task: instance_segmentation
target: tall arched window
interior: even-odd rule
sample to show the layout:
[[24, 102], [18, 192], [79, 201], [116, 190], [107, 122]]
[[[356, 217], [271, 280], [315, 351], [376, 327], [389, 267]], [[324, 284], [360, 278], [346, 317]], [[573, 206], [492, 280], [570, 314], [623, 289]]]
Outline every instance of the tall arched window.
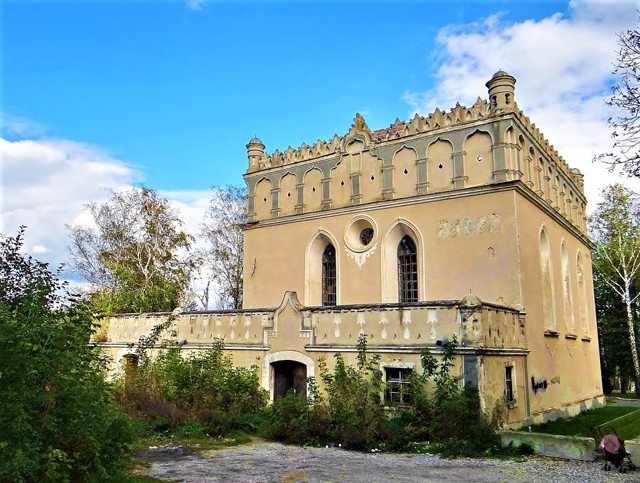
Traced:
[[397, 253], [398, 267], [398, 299], [400, 303], [418, 302], [418, 281], [417, 258], [417, 252], [415, 243], [409, 235], [405, 235], [398, 245]]
[[336, 306], [336, 252], [334, 247], [332, 244], [328, 244], [325, 248], [322, 257], [322, 305], [327, 306]]

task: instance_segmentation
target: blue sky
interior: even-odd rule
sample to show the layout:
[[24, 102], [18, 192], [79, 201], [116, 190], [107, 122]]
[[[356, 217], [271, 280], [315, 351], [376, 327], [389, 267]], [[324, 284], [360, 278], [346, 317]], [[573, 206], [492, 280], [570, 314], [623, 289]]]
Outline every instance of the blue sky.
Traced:
[[356, 2], [346, 3], [240, 2], [210, 3], [195, 11], [184, 2], [146, 3], [102, 2], [8, 2], [4, 8], [4, 112], [30, 119], [42, 125], [42, 135], [94, 144], [141, 170], [141, 181], [157, 189], [205, 189], [212, 184], [238, 183], [246, 165], [245, 143], [257, 133], [270, 151], [343, 133], [348, 127], [356, 111], [364, 111], [371, 127], [381, 127], [410, 114], [403, 93], [425, 89], [433, 83], [434, 65], [438, 60], [434, 44], [439, 28], [450, 23], [466, 24], [500, 11], [514, 21], [543, 17], [566, 8], [564, 2]]
[[2, 196], [0, 232], [13, 235], [20, 224], [28, 225], [26, 250], [56, 266], [67, 260], [65, 224], [90, 223], [84, 204], [105, 199], [105, 188], [118, 190], [143, 184], [160, 191], [180, 210], [186, 228], [196, 235], [213, 185], [240, 183], [247, 165], [245, 144], [256, 134], [266, 145], [267, 152], [346, 134], [356, 112], [362, 112], [372, 130], [419, 113], [423, 114], [488, 97], [484, 83], [500, 68], [516, 76], [516, 101], [570, 164], [585, 173], [587, 195], [592, 209], [604, 185], [620, 179], [590, 162], [594, 154], [611, 149], [604, 98], [610, 93], [617, 32], [636, 27], [636, 1], [614, 0], [528, 1], [481, 1], [221, 2], [202, 0], [166, 1], [84, 1], [66, 2], [5, 0], [2, 4], [2, 122], [0, 140]]

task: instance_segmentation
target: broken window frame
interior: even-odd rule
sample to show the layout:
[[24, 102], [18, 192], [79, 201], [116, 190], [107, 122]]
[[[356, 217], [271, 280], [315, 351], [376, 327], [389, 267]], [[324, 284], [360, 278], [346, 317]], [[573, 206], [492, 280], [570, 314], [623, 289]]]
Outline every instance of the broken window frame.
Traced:
[[384, 399], [385, 403], [403, 406], [410, 405], [412, 400], [411, 381], [411, 375], [414, 369], [405, 367], [384, 367], [385, 373], [385, 382], [386, 382]]
[[505, 368], [505, 392], [504, 394], [507, 405], [512, 405], [516, 403], [515, 393], [514, 376], [514, 365], [506, 365]]

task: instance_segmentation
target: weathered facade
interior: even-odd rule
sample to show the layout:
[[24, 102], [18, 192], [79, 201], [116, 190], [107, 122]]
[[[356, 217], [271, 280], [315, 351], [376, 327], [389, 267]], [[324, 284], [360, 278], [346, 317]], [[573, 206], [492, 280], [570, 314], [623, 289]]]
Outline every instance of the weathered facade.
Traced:
[[[460, 342], [458, 368], [465, 381], [479, 387], [486, 410], [502, 404], [509, 426], [574, 413], [603, 401], [596, 328], [589, 243], [586, 233], [583, 179], [579, 171], [570, 168], [515, 103], [515, 78], [500, 70], [487, 82], [489, 101], [478, 99], [472, 107], [457, 106], [448, 112], [439, 111], [372, 132], [359, 113], [345, 136], [268, 155], [262, 142], [255, 137], [247, 144], [249, 167], [244, 179], [248, 188], [248, 225], [245, 232], [244, 305], [243, 311], [182, 313], [176, 320], [177, 338], [194, 351], [211, 345], [214, 339], [223, 339], [236, 364], [257, 367], [264, 387], [275, 397], [290, 389], [305, 391], [307, 377], [315, 375], [319, 356], [331, 362], [336, 351], [354, 359], [358, 336], [366, 333], [371, 352], [380, 354], [385, 377], [397, 387], [409, 371], [420, 366], [419, 352], [426, 346], [438, 352], [443, 339], [456, 335]], [[168, 314], [121, 315], [111, 318], [106, 347], [119, 360], [137, 338]]]

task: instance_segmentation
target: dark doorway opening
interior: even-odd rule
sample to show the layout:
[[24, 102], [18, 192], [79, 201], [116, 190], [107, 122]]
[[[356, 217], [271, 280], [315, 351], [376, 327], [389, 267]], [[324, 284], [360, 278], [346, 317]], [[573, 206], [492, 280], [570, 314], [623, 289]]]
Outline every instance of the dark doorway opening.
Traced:
[[274, 400], [285, 395], [291, 390], [296, 394], [306, 397], [307, 389], [307, 369], [306, 365], [295, 361], [281, 361], [272, 363], [274, 380]]

